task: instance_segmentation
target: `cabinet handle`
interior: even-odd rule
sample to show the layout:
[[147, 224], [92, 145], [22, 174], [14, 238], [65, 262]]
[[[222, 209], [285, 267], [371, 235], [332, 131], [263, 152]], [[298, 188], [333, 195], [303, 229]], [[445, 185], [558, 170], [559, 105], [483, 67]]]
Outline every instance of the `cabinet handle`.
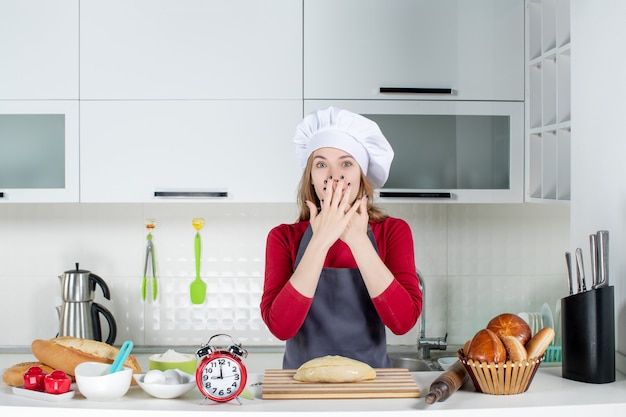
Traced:
[[451, 198], [451, 192], [425, 192], [403, 191], [380, 191], [379, 194], [380, 197], [389, 197], [412, 198]]
[[228, 198], [228, 191], [222, 190], [216, 190], [214, 191], [154, 191], [154, 197], [171, 198]]
[[4, 198], [4, 192], [0, 192], [0, 198]]
[[399, 87], [380, 87], [380, 93], [398, 93], [421, 94], [452, 94], [453, 90], [450, 88], [421, 88]]

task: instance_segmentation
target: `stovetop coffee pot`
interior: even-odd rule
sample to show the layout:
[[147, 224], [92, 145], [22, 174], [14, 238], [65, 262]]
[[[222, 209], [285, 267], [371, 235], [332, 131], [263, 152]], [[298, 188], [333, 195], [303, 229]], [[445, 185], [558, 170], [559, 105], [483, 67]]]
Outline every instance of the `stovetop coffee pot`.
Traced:
[[79, 269], [79, 265], [77, 262], [74, 270], [70, 270], [60, 275], [63, 304], [57, 307], [60, 322], [58, 336], [68, 336], [103, 341], [101, 328], [100, 315], [108, 322], [109, 332], [104, 343], [113, 344], [116, 337], [117, 328], [116, 323], [110, 311], [101, 305], [93, 302], [97, 286], [101, 288], [105, 298], [110, 300], [110, 292], [108, 286], [101, 277], [86, 270]]

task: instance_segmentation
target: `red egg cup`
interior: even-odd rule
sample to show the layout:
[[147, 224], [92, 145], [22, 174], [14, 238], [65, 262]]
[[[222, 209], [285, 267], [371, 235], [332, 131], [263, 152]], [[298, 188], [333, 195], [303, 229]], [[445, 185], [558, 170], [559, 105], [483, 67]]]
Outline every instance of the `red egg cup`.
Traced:
[[71, 385], [72, 381], [70, 377], [64, 372], [60, 370], [55, 370], [50, 374], [45, 376], [44, 381], [44, 388], [46, 393], [51, 394], [63, 394], [69, 392]]
[[35, 366], [29, 368], [24, 374], [23, 379], [24, 383], [23, 385], [25, 389], [44, 392], [45, 389], [44, 384], [44, 380], [47, 374], [43, 371], [41, 367]]

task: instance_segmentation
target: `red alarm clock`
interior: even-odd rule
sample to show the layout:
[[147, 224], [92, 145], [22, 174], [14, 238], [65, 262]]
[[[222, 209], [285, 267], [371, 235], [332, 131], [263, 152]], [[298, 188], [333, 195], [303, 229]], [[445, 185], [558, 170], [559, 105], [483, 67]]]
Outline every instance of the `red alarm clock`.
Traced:
[[[217, 402], [227, 402], [238, 397], [241, 392], [245, 389], [247, 380], [247, 370], [241, 358], [247, 357], [247, 351], [234, 341], [231, 336], [224, 334], [218, 334], [211, 337], [208, 342], [199, 349], [196, 354], [200, 360], [200, 362], [196, 370], [196, 383], [198, 388], [205, 397]], [[220, 350], [210, 345], [212, 339], [219, 336], [225, 336], [229, 338], [233, 344], [225, 350]]]

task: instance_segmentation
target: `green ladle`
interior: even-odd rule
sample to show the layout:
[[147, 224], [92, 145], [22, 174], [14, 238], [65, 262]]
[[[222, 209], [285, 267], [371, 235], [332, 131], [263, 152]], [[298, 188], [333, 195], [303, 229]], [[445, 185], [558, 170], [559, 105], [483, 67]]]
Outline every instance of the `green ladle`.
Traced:
[[195, 265], [196, 275], [195, 279], [190, 286], [190, 292], [191, 302], [194, 304], [203, 304], [206, 296], [206, 284], [201, 280], [200, 275], [201, 244], [201, 239], [199, 231], [204, 227], [204, 219], [200, 218], [193, 218], [192, 224], [196, 231], [195, 240]]

